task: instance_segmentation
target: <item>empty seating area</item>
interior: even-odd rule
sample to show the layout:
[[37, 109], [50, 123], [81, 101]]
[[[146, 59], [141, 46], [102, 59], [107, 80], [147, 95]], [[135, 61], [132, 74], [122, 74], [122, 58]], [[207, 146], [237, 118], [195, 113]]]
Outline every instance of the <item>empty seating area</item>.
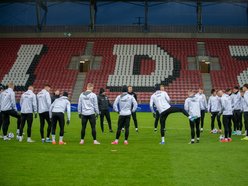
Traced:
[[[220, 89], [232, 88], [233, 86], [238, 85], [242, 86], [245, 81], [238, 81], [240, 74], [241, 73], [248, 68], [247, 49], [248, 44], [248, 40], [246, 39], [207, 39], [205, 43], [206, 43], [206, 48], [209, 53], [210, 56], [218, 57], [221, 68], [221, 70], [215, 71], [214, 70], [210, 72], [211, 76], [212, 84], [213, 88]], [[246, 54], [246, 58], [244, 57]]]
[[205, 42], [206, 50], [210, 56], [219, 58], [221, 70], [213, 70], [210, 72], [213, 88], [222, 89], [236, 85], [242, 85], [248, 82], [248, 40], [236, 39], [179, 39], [157, 38], [46, 38], [6, 39], [2, 38], [0, 41], [0, 61], [1, 65], [0, 72], [0, 78], [3, 85], [12, 80], [17, 86], [17, 97], [18, 99], [28, 84], [34, 84], [36, 89], [36, 93], [42, 89], [44, 84], [49, 83], [54, 89], [58, 89], [69, 92], [70, 98], [76, 81], [78, 70], [70, 70], [68, 69], [72, 56], [80, 56], [85, 50], [87, 42], [94, 42], [92, 55], [102, 57], [100, 68], [97, 70], [90, 70], [87, 74], [83, 90], [90, 81], [96, 86], [94, 92], [98, 94], [101, 87], [105, 88], [112, 102], [119, 93], [123, 84], [133, 86], [138, 95], [138, 101], [143, 103], [149, 101], [150, 97], [154, 90], [154, 84], [161, 83], [166, 86], [166, 90], [170, 96], [173, 103], [182, 103], [187, 96], [188, 89], [196, 89], [203, 86], [200, 70], [188, 70], [188, 63], [187, 58], [197, 56], [197, 42], [201, 41]]
[[[94, 40], [94, 45], [93, 52], [95, 56], [102, 56], [103, 60], [99, 70], [90, 71], [87, 76], [86, 82], [93, 82], [95, 85], [95, 91], [98, 93], [101, 87], [107, 88], [107, 93], [112, 101], [120, 92], [120, 88], [123, 84], [132, 85], [137, 93], [138, 95], [139, 102], [148, 102], [153, 91], [155, 83], [162, 83], [166, 85], [166, 89], [174, 102], [182, 102], [187, 96], [187, 90], [193, 88], [195, 89], [202, 85], [201, 76], [200, 71], [187, 71], [187, 56], [196, 56], [197, 51], [196, 40], [192, 39], [182, 39], [142, 38], [98, 38]], [[148, 61], [147, 66], [143, 64]]]
[[40, 58], [42, 54], [43, 45], [22, 45], [17, 53], [17, 57], [15, 62], [11, 69], [9, 70], [8, 74], [5, 74], [3, 79], [2, 82], [5, 86], [9, 82], [13, 82], [16, 86], [17, 84], [16, 90], [18, 90], [23, 91], [27, 89], [26, 85], [34, 84], [32, 83], [35, 78], [33, 74], [35, 68], [34, 68], [39, 61]]
[[[74, 86], [78, 72], [77, 70], [69, 70], [68, 67], [72, 56], [76, 56], [80, 55], [84, 51], [86, 44], [86, 39], [60, 38], [52, 39], [48, 38], [40, 39], [35, 38], [17, 39], [12, 39], [0, 39], [0, 47], [1, 51], [0, 56], [1, 65], [0, 72], [0, 78], [2, 83], [6, 84], [10, 80], [14, 81], [18, 88], [24, 86], [20, 81], [24, 75], [25, 78], [32, 71], [33, 84], [35, 87], [35, 91], [36, 93], [42, 89], [44, 84], [48, 83], [55, 89], [59, 89], [62, 91], [69, 91], [69, 97], [71, 97]], [[41, 45], [45, 51], [44, 51], [35, 67], [31, 65], [29, 65], [31, 60], [33, 59], [33, 51], [35, 53], [40, 50]], [[16, 91], [17, 99], [19, 99], [21, 94], [23, 90]], [[15, 79], [4, 79], [10, 75]], [[30, 47], [35, 48], [34, 50], [30, 49]], [[25, 53], [24, 55], [20, 55], [20, 53]], [[27, 69], [28, 66], [32, 68]], [[24, 77], [23, 81], [26, 80]], [[18, 68], [15, 66], [18, 65]]]

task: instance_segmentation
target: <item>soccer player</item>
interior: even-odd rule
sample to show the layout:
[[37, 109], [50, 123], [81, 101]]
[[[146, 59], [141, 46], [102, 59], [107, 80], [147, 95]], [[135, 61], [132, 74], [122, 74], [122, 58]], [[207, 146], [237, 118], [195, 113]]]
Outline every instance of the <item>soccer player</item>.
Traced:
[[154, 119], [155, 117], [154, 126], [154, 132], [157, 132], [157, 128], [160, 116], [159, 112], [156, 108], [155, 114], [153, 114]]
[[[51, 122], [49, 116], [49, 111], [51, 104], [51, 97], [49, 92], [51, 88], [52, 87], [48, 84], [45, 84], [44, 89], [40, 91], [37, 95], [38, 105], [38, 110], [40, 121], [40, 134], [42, 139], [42, 143], [47, 142], [52, 142], [50, 138], [51, 128]], [[48, 125], [47, 130], [47, 134], [46, 139], [45, 141], [44, 135], [44, 131], [45, 121], [46, 121]]]
[[151, 96], [150, 101], [150, 108], [154, 116], [155, 113], [153, 107], [154, 103], [160, 115], [161, 135], [161, 140], [160, 144], [165, 144], [164, 138], [165, 134], [166, 118], [167, 120], [168, 115], [172, 113], [181, 112], [186, 116], [193, 120], [195, 118], [189, 117], [189, 115], [184, 109], [176, 107], [172, 107], [169, 103], [170, 102], [170, 98], [167, 93], [167, 92], [162, 89], [164, 89], [164, 85], [156, 85], [156, 92]]
[[[4, 89], [1, 83], [0, 86], [0, 133], [2, 129], [2, 119], [1, 106], [1, 93], [2, 93]], [[0, 135], [0, 138], [2, 138], [2, 135]]]
[[[156, 110], [154, 115], [153, 113], [153, 115], [154, 119], [155, 117], [154, 126], [154, 132], [157, 132], [157, 128], [160, 116], [159, 112], [154, 104], [154, 110]], [[164, 86], [160, 86], [160, 90], [163, 91], [164, 91]]]
[[207, 100], [205, 94], [203, 92], [205, 91], [201, 88], [199, 88], [198, 93], [197, 92], [196, 96], [199, 97], [201, 110], [201, 121], [200, 119], [201, 127], [201, 132], [203, 132], [204, 123], [205, 113], [207, 109]]
[[29, 86], [27, 91], [23, 93], [20, 100], [21, 112], [21, 124], [20, 128], [19, 141], [21, 142], [23, 139], [23, 130], [25, 126], [26, 120], [28, 125], [27, 130], [27, 142], [32, 143], [30, 142], [34, 142], [31, 138], [31, 131], [33, 119], [33, 113], [35, 113], [35, 118], [37, 118], [37, 102], [36, 95], [32, 92], [34, 91], [34, 87], [33, 86]]
[[126, 145], [128, 144], [129, 130], [130, 123], [130, 119], [132, 112], [135, 112], [137, 108], [137, 103], [133, 95], [128, 94], [128, 87], [124, 85], [122, 88], [122, 94], [117, 96], [117, 97], [114, 102], [113, 107], [114, 111], [118, 112], [119, 113], [118, 124], [118, 128], [116, 134], [116, 139], [110, 144], [116, 145], [118, 144], [119, 138], [121, 134], [121, 129], [124, 128], [125, 128], [125, 139], [124, 144]]
[[65, 120], [64, 117], [64, 112], [67, 111], [67, 125], [71, 124], [70, 123], [71, 111], [71, 105], [68, 99], [68, 93], [66, 92], [65, 91], [61, 97], [56, 99], [52, 104], [49, 110], [49, 114], [52, 121], [52, 144], [56, 144], [55, 135], [56, 128], [57, 124], [57, 122], [59, 122], [60, 130], [59, 145], [62, 145], [67, 144], [63, 141], [64, 131]]
[[100, 124], [102, 132], [104, 133], [104, 116], [106, 117], [108, 124], [109, 128], [109, 132], [113, 133], [112, 127], [111, 120], [110, 116], [109, 107], [113, 107], [110, 102], [107, 96], [106, 95], [105, 91], [102, 87], [100, 90], [100, 92], [97, 98], [98, 98], [98, 105], [100, 113]]
[[[243, 125], [243, 120], [244, 110], [246, 103], [245, 104], [244, 94], [243, 87], [240, 88], [241, 100], [241, 107], [240, 122], [240, 129], [242, 133]], [[245, 131], [242, 135], [246, 136], [246, 129], [245, 127]]]
[[[135, 127], [135, 131], [138, 132], [138, 124], [137, 120], [136, 111], [131, 113], [132, 117]], [[137, 97], [136, 93], [133, 92], [133, 90], [132, 86], [129, 85], [128, 88], [128, 94], [132, 95], [135, 99], [137, 103]]]
[[84, 144], [85, 130], [86, 130], [87, 122], [89, 121], [91, 125], [93, 140], [93, 144], [97, 144], [96, 145], [100, 144], [96, 139], [96, 120], [99, 114], [99, 111], [97, 98], [96, 94], [92, 92], [94, 87], [94, 85], [90, 83], [88, 83], [87, 86], [87, 90], [80, 95], [78, 103], [78, 110], [79, 116], [81, 119], [82, 128], [81, 133], [81, 139], [80, 143], [81, 145]]
[[231, 96], [232, 98], [234, 109], [233, 114], [233, 118], [234, 130], [232, 134], [235, 135], [241, 135], [240, 123], [241, 111], [242, 108], [240, 107], [242, 106], [241, 101], [241, 96], [239, 91], [239, 87], [237, 86], [236, 85], [233, 89], [233, 92]]
[[212, 113], [211, 114], [211, 132], [209, 133], [213, 133], [215, 122], [215, 118], [217, 117], [218, 127], [219, 128], [218, 132], [221, 133], [221, 120], [220, 118], [221, 114], [220, 116], [221, 108], [221, 102], [220, 97], [217, 96], [217, 91], [214, 89], [212, 89], [211, 92], [212, 95], [209, 97], [208, 104], [208, 112]]
[[14, 84], [11, 82], [9, 83], [8, 84], [8, 89], [4, 90], [1, 94], [1, 111], [3, 119], [3, 130], [4, 140], [9, 140], [11, 139], [7, 137], [8, 128], [10, 123], [10, 116], [17, 118], [17, 136], [19, 135], [20, 129], [21, 117], [19, 113], [18, 115], [16, 104], [14, 88]]
[[[199, 97], [195, 96], [195, 95], [194, 91], [190, 90], [188, 92], [188, 96], [189, 96], [185, 101], [184, 108], [189, 114], [192, 118], [196, 118], [193, 120], [189, 120], [191, 131], [191, 140], [189, 144], [194, 144], [195, 142], [195, 133], [197, 137], [196, 143], [199, 143], [200, 139], [200, 121], [201, 113], [200, 106]], [[196, 132], [195, 130], [196, 128]]]
[[244, 140], [248, 140], [248, 84], [246, 84], [243, 86], [244, 96], [244, 109], [243, 107], [244, 111], [244, 120], [246, 132], [246, 136], [243, 138], [241, 139]]
[[57, 89], [53, 94], [51, 98], [51, 99], [52, 104], [55, 100], [56, 99], [60, 97], [60, 90]]
[[224, 129], [225, 138], [220, 141], [223, 142], [230, 142], [232, 141], [231, 137], [232, 131], [231, 127], [232, 123], [231, 122], [233, 115], [233, 107], [231, 95], [232, 92], [231, 89], [227, 88], [225, 91], [225, 93], [224, 94], [222, 90], [218, 91], [218, 96], [222, 97], [221, 98], [221, 101], [222, 111], [221, 111], [223, 116], [222, 117]]

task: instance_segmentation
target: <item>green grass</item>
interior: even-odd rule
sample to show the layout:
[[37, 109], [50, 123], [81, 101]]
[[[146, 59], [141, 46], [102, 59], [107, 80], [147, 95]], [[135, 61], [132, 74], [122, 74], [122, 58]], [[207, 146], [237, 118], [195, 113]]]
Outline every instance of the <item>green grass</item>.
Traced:
[[[119, 145], [115, 146], [111, 145], [111, 141], [115, 139], [115, 133], [112, 134], [107, 132], [104, 134], [100, 133], [99, 119], [97, 122], [97, 138], [101, 143], [101, 145], [93, 145], [89, 124], [87, 130], [85, 141], [86, 145], [79, 146], [81, 125], [76, 113], [72, 114], [72, 122], [69, 127], [65, 127], [66, 132], [64, 139], [68, 144], [63, 146], [48, 144], [42, 144], [40, 139], [38, 118], [34, 120], [32, 133], [32, 137], [36, 142], [29, 145], [26, 141], [26, 137], [21, 144], [15, 140], [9, 141], [0, 141], [0, 165], [1, 169], [0, 178], [0, 186], [11, 185], [31, 186], [38, 185], [105, 185], [112, 186], [129, 185], [194, 185], [247, 185], [248, 142], [240, 140], [241, 136], [234, 136], [232, 143], [221, 144], [218, 140], [219, 135], [209, 134], [210, 122], [210, 117], [207, 113], [205, 123], [205, 130], [201, 137], [201, 141], [199, 144], [189, 145], [190, 135], [190, 131], [187, 118], [180, 114], [171, 114], [167, 120], [166, 145], [159, 145], [160, 139], [160, 132], [153, 133], [153, 118], [151, 113], [138, 113], [139, 133], [137, 134], [134, 130], [133, 122], [131, 122], [129, 142], [128, 146], [123, 146], [123, 133], [121, 137]], [[116, 130], [117, 117], [117, 113], [111, 113], [114, 130]], [[14, 132], [16, 128], [15, 120], [12, 118], [9, 130]], [[107, 125], [104, 126], [107, 131]]]

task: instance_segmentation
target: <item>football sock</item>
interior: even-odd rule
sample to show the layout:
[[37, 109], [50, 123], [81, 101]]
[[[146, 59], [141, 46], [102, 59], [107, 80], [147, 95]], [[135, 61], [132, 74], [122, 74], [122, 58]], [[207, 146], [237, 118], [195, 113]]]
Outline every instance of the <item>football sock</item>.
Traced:
[[55, 135], [52, 135], [52, 141], [55, 141]]
[[59, 141], [62, 142], [63, 140], [63, 136], [60, 136]]

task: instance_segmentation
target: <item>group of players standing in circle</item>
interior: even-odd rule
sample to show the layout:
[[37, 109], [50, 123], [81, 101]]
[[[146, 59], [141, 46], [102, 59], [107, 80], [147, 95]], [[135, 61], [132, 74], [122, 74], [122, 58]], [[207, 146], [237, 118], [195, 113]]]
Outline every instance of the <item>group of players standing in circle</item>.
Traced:
[[[242, 127], [242, 114], [244, 114], [245, 130], [245, 137], [241, 140], [248, 140], [248, 84], [245, 84], [242, 88], [234, 87], [233, 90], [227, 88], [225, 91], [212, 89], [208, 102], [201, 87], [197, 93], [192, 90], [188, 90], [188, 97], [185, 101], [184, 108], [175, 107], [170, 105], [170, 98], [163, 85], [155, 85], [155, 91], [150, 99], [150, 108], [155, 119], [154, 126], [154, 131], [157, 131], [158, 122], [160, 119], [160, 126], [161, 140], [160, 144], [165, 144], [166, 119], [171, 113], [180, 112], [184, 114], [189, 120], [191, 132], [191, 137], [190, 144], [200, 143], [200, 132], [203, 132], [205, 112], [211, 112], [211, 133], [222, 133], [221, 126], [221, 115], [224, 128], [224, 135], [220, 142], [232, 142], [232, 134], [237, 135], [241, 135]], [[69, 126], [71, 118], [71, 106], [67, 92], [63, 92], [62, 97], [57, 89], [52, 97], [50, 95], [51, 86], [47, 84], [36, 96], [34, 93], [34, 86], [29, 86], [27, 91], [23, 93], [20, 100], [21, 114], [18, 113], [16, 105], [14, 87], [14, 83], [9, 83], [6, 91], [0, 86], [1, 91], [0, 98], [0, 130], [3, 129], [3, 140], [10, 140], [8, 133], [8, 129], [10, 122], [10, 116], [17, 118], [17, 138], [20, 143], [23, 139], [23, 129], [27, 121], [27, 142], [34, 142], [31, 138], [31, 132], [33, 117], [37, 119], [37, 113], [39, 114], [40, 124], [40, 133], [42, 142], [57, 144], [55, 135], [58, 122], [60, 128], [59, 139], [59, 145], [67, 144], [63, 140], [65, 123]], [[128, 145], [130, 119], [133, 118], [136, 132], [138, 132], [138, 126], [136, 112], [138, 107], [137, 96], [133, 91], [131, 86], [122, 86], [122, 93], [117, 97], [112, 105], [106, 95], [105, 91], [102, 87], [98, 96], [93, 92], [94, 85], [88, 82], [86, 91], [81, 93], [78, 103], [78, 111], [82, 126], [80, 145], [84, 144], [85, 133], [88, 120], [91, 126], [93, 140], [93, 144], [101, 144], [96, 138], [96, 120], [100, 114], [100, 121], [101, 131], [104, 132], [104, 117], [106, 117], [108, 124], [109, 132], [113, 132], [111, 120], [109, 111], [109, 107], [119, 114], [117, 131], [115, 140], [110, 144], [117, 145], [122, 131], [125, 131], [124, 144]], [[217, 118], [219, 130], [214, 129], [215, 118]], [[48, 125], [46, 139], [44, 133], [45, 121]], [[64, 112], [67, 112], [67, 121], [65, 122]], [[234, 129], [232, 133], [232, 120], [234, 124]], [[52, 137], [50, 140], [50, 133]]]

